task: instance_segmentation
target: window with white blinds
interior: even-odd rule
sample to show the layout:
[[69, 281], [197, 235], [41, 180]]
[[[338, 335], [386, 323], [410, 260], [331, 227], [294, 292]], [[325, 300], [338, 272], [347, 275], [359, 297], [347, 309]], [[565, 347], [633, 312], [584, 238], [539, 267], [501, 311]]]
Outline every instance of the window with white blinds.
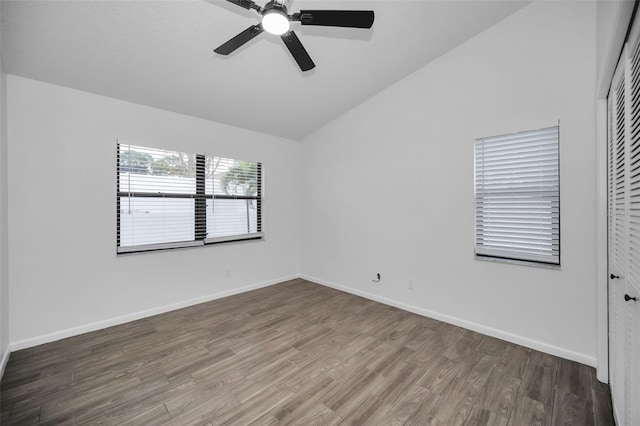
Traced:
[[257, 163], [218, 157], [213, 157], [207, 168], [208, 178], [206, 182], [207, 206], [207, 216], [206, 223], [207, 235], [206, 242], [216, 242], [234, 240], [240, 235], [255, 235], [261, 232], [262, 181], [261, 164]]
[[559, 187], [559, 127], [547, 128], [479, 139], [475, 139], [475, 257], [490, 260], [521, 261], [540, 264], [560, 265], [560, 210]]
[[212, 243], [263, 238], [262, 221], [263, 168], [261, 163], [206, 155], [164, 150], [147, 147], [117, 144], [117, 253], [123, 253], [195, 246]]

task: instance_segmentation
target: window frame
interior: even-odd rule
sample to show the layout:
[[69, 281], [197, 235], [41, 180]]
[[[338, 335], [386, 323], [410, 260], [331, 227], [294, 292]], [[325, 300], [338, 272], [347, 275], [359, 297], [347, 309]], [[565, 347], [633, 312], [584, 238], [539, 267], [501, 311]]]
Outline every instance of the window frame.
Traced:
[[[263, 163], [255, 162], [257, 170], [257, 192], [255, 196], [247, 195], [233, 195], [212, 193], [206, 194], [206, 163], [207, 155], [194, 153], [196, 161], [195, 168], [196, 172], [195, 193], [147, 192], [140, 192], [122, 191], [120, 187], [120, 170], [121, 146], [133, 146], [137, 148], [146, 148], [159, 151], [174, 152], [160, 148], [145, 147], [117, 141], [116, 148], [116, 249], [117, 255], [184, 248], [243, 241], [264, 240], [262, 221], [264, 169]], [[162, 243], [144, 244], [128, 246], [121, 246], [121, 198], [151, 198], [174, 199], [194, 199], [194, 239], [186, 241], [175, 241]], [[207, 233], [207, 225], [206, 206], [207, 200], [256, 200], [256, 232], [219, 237], [209, 237]], [[231, 159], [235, 161], [241, 160]]]
[[[474, 258], [477, 260], [531, 266], [553, 269], [561, 269], [561, 211], [560, 158], [560, 122], [554, 125], [484, 137], [474, 138]], [[555, 143], [557, 166], [557, 175], [556, 179], [557, 187], [557, 195], [552, 199], [550, 209], [555, 210], [553, 205], [557, 203], [557, 213], [552, 213], [552, 221], [548, 228], [551, 235], [552, 246], [557, 252], [557, 256], [550, 256], [548, 261], [532, 253], [527, 256], [525, 250], [511, 249], [512, 255], [508, 255], [508, 250], [503, 250], [487, 248], [480, 240], [480, 235], [479, 226], [487, 222], [479, 217], [479, 212], [485, 209], [484, 205], [480, 206], [481, 201], [478, 192], [478, 143], [486, 140], [511, 137], [515, 138], [549, 130], [556, 129], [557, 138]], [[514, 190], [511, 200], [515, 200], [519, 191]], [[536, 226], [535, 222], [531, 221], [523, 225]], [[557, 231], [553, 223], [557, 218]], [[526, 191], [521, 190], [520, 194], [526, 195]], [[484, 246], [480, 251], [478, 246]], [[482, 199], [487, 199], [485, 194]]]

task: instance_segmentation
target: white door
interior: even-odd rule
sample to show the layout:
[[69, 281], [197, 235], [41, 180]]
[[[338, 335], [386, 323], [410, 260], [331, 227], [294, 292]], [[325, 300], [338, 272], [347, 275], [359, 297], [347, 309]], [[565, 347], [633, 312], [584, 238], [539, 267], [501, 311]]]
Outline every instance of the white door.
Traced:
[[624, 424], [631, 425], [640, 425], [640, 302], [640, 220], [640, 38], [637, 27], [626, 50], [628, 55], [626, 73], [628, 77], [627, 92], [627, 122], [626, 164], [627, 168], [627, 215], [626, 220], [628, 231], [627, 275], [626, 286], [623, 297], [618, 303], [624, 304], [624, 314], [626, 318], [626, 332], [624, 349], [625, 353], [625, 420]]
[[624, 416], [625, 410], [625, 338], [626, 320], [624, 314], [623, 294], [625, 293], [626, 257], [626, 244], [625, 209], [626, 191], [625, 108], [625, 83], [624, 66], [619, 65], [614, 78], [608, 101], [609, 110], [608, 149], [608, 180], [609, 192], [608, 196], [609, 240], [609, 269], [610, 273], [609, 290], [609, 339], [610, 381], [614, 414], [618, 420], [618, 425], [623, 423], [619, 420]]
[[608, 101], [608, 159], [609, 263], [609, 337], [610, 381], [614, 414], [618, 425], [640, 426], [640, 42], [640, 25], [634, 24], [629, 40], [625, 47], [613, 79]]

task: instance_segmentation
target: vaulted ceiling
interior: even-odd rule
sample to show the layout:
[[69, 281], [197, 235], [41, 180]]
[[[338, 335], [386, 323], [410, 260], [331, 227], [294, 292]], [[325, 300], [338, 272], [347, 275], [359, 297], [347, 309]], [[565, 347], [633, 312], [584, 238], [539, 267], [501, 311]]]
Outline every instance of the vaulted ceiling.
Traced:
[[290, 12], [306, 9], [370, 9], [376, 12], [372, 30], [294, 25], [293, 28], [316, 64], [312, 71], [302, 73], [279, 37], [264, 33], [227, 57], [214, 54], [213, 49], [259, 20], [259, 15], [222, 0], [75, 0], [71, 1], [3, 0], [1, 7], [1, 43], [3, 66], [8, 73], [297, 140], [311, 133], [355, 106], [526, 5], [528, 1], [489, 1], [485, 0], [437, 1], [400, 0], [372, 1], [291, 0], [286, 3]]

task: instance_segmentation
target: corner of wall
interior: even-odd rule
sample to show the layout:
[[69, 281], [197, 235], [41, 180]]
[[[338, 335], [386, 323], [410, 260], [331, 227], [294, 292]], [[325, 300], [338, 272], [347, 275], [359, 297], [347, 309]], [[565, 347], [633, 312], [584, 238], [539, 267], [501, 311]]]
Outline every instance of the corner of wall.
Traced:
[[[362, 104], [303, 140], [307, 163], [304, 170], [306, 201], [303, 205], [302, 276], [338, 285], [415, 309], [490, 334], [591, 365], [596, 365], [596, 300], [595, 233], [584, 233], [595, 226], [595, 190], [583, 182], [595, 182], [594, 88], [596, 81], [595, 58], [595, 5], [582, 2], [534, 2]], [[563, 268], [558, 271], [474, 261], [473, 254], [473, 137], [532, 128], [559, 118], [563, 123], [562, 157], [563, 166]], [[369, 287], [368, 274], [380, 270], [393, 285]], [[372, 200], [374, 207], [362, 214], [361, 204], [353, 200]], [[456, 176], [443, 184], [443, 176], [450, 176], [453, 169]], [[526, 304], [515, 306], [511, 300], [528, 300]], [[347, 183], [356, 183], [357, 193], [352, 192]], [[408, 289], [408, 277], [418, 284]], [[536, 31], [545, 20], [545, 32]], [[568, 309], [565, 300], [575, 300]], [[573, 219], [582, 212], [580, 222]]]
[[620, 54], [625, 41], [626, 34], [634, 11], [636, 1], [625, 0], [620, 1], [600, 1], [596, 2], [596, 65], [597, 72], [596, 91], [598, 98], [605, 98]]
[[7, 132], [7, 76], [4, 70], [1, 58], [2, 41], [0, 38], [0, 354], [1, 358], [0, 367], [0, 378], [2, 377], [6, 363], [10, 354], [9, 335], [9, 314], [8, 263], [8, 188]]
[[9, 344], [3, 351], [1, 354], [0, 363], [0, 380], [2, 379], [7, 363], [11, 353], [11, 349]]

